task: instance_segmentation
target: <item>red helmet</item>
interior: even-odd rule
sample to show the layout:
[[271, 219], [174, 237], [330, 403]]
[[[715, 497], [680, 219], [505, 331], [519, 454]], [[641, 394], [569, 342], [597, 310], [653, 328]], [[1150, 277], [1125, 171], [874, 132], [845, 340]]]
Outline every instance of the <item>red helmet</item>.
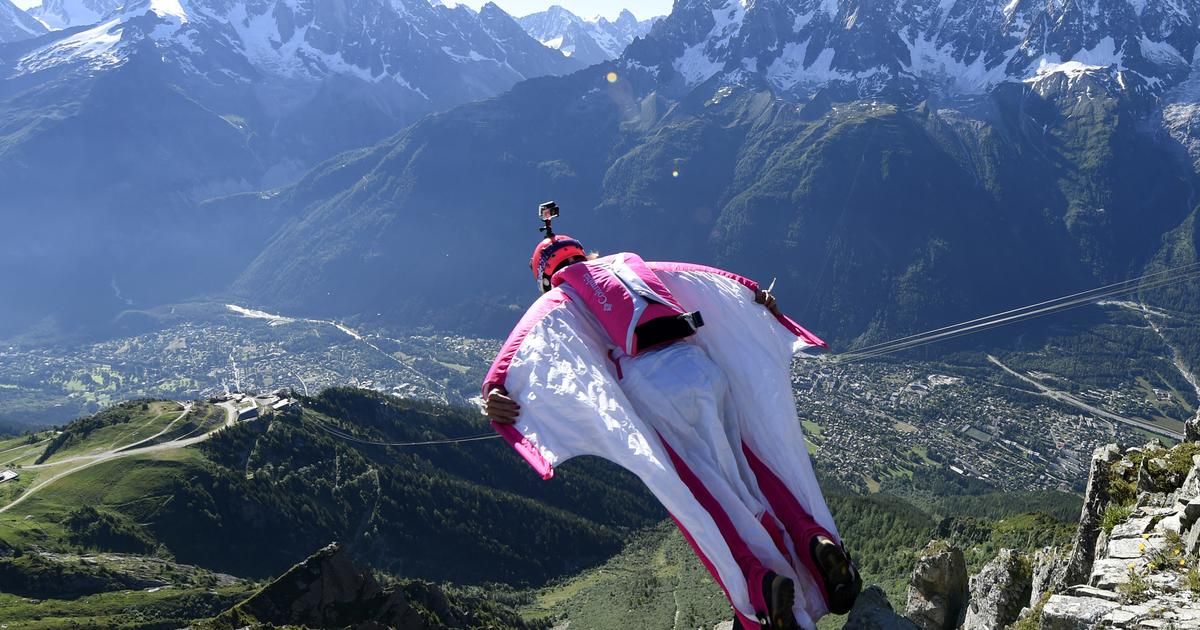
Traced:
[[565, 235], [556, 235], [551, 238], [542, 239], [535, 248], [532, 255], [530, 265], [535, 278], [545, 292], [547, 284], [542, 281], [547, 272], [552, 273], [563, 263], [574, 257], [586, 257], [586, 253], [581, 243], [575, 239]]

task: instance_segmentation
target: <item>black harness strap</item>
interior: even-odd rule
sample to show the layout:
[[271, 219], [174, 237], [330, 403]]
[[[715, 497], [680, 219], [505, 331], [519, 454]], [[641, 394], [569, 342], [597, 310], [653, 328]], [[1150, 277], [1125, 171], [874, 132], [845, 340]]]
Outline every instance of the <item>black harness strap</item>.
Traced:
[[639, 351], [688, 337], [695, 333], [698, 328], [705, 324], [699, 310], [670, 317], [661, 317], [644, 323], [636, 327], [634, 333], [637, 340], [637, 347]]

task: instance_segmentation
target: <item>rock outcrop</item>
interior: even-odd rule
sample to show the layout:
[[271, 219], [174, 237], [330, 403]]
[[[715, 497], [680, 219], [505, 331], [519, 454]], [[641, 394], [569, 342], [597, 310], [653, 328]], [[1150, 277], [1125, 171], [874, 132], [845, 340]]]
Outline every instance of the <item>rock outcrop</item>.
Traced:
[[923, 630], [950, 630], [958, 627], [964, 617], [968, 595], [968, 579], [963, 551], [941, 540], [934, 540], [924, 549], [910, 578], [905, 616]]
[[872, 585], [864, 590], [858, 597], [853, 608], [848, 615], [846, 623], [842, 630], [918, 630], [918, 626], [911, 621], [896, 613], [880, 586]]
[[1046, 547], [1035, 552], [1031, 561], [1032, 580], [1030, 597], [1027, 608], [1034, 609], [1045, 593], [1060, 591], [1064, 580], [1067, 558], [1064, 551], [1051, 547]]
[[1029, 601], [1032, 588], [1032, 571], [1029, 559], [1014, 550], [1002, 549], [997, 557], [983, 567], [979, 573], [970, 578], [969, 603], [963, 625], [964, 630], [990, 630], [1004, 627], [1016, 621]]
[[1098, 536], [1101, 531], [1101, 519], [1110, 499], [1109, 487], [1110, 483], [1109, 467], [1120, 458], [1120, 451], [1115, 444], [1096, 449], [1092, 457], [1079, 526], [1073, 542], [1064, 577], [1064, 583], [1072, 584], [1085, 582], [1091, 570]]
[[444, 628], [481, 627], [526, 628], [525, 623], [515, 614], [492, 610], [473, 610], [463, 602], [452, 602], [440, 587], [422, 582], [409, 582], [384, 588], [369, 571], [355, 566], [342, 544], [332, 543], [295, 566], [253, 595], [216, 619], [218, 623], [242, 625], [294, 625], [318, 628], [395, 628], [401, 630], [431, 630]]
[[1169, 449], [1155, 442], [1123, 453], [1113, 444], [1093, 453], [1083, 510], [1070, 548], [1045, 547], [1028, 556], [1006, 548], [970, 579], [969, 593], [963, 552], [942, 540], [931, 541], [919, 558], [910, 579], [905, 620], [899, 618], [878, 586], [864, 591], [844, 627], [851, 629], [932, 629], [999, 630], [1017, 624], [1049, 630], [1086, 630], [1097, 628], [1200, 628], [1200, 472], [1200, 444], [1187, 441]]
[[[1085, 504], [1063, 582], [1053, 579], [1052, 552], [1039, 553], [1034, 560], [1034, 582], [1029, 615], [1037, 615], [1037, 625], [1048, 630], [1069, 630], [1100, 627], [1127, 628], [1200, 627], [1200, 577], [1196, 554], [1200, 528], [1200, 446], [1185, 442], [1170, 449], [1154, 444], [1128, 450], [1124, 457], [1116, 457], [1116, 446], [1098, 449], [1093, 459]], [[1050, 569], [1038, 565], [1049, 561]]]

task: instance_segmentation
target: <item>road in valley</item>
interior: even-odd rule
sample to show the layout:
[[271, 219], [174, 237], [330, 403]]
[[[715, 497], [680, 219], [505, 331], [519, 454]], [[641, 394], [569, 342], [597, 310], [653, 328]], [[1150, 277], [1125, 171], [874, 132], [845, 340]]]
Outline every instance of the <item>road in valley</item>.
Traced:
[[1142, 420], [1126, 417], [1098, 408], [1087, 403], [1071, 394], [1053, 389], [1032, 378], [1015, 371], [1002, 363], [995, 356], [987, 355], [988, 360], [1015, 377], [1036, 387], [1040, 394], [1080, 409], [1100, 418], [1125, 424], [1176, 440], [1182, 440], [1184, 436], [1180, 432], [1169, 430]]
[[65, 477], [77, 472], [105, 462], [123, 458], [188, 447], [208, 440], [219, 431], [236, 423], [237, 417], [237, 407], [232, 401], [218, 404], [226, 411], [226, 420], [222, 426], [201, 435], [189, 438], [172, 440], [158, 444], [140, 447], [138, 445], [151, 441], [164, 434], [175, 424], [191, 412], [193, 403], [180, 403], [184, 409], [169, 425], [157, 434], [129, 445], [97, 454], [78, 456], [51, 463], [23, 467], [28, 469], [46, 468], [86, 460], [80, 465], [55, 474], [31, 487], [20, 496], [8, 504], [0, 507], [0, 513], [5, 512], [21, 503], [44, 488]]

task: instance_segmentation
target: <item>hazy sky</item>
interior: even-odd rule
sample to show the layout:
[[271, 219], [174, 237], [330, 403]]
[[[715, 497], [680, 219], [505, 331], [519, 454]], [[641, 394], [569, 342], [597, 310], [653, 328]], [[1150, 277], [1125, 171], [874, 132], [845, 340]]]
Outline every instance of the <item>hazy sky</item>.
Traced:
[[[543, 10], [555, 3], [584, 18], [600, 15], [613, 20], [623, 8], [627, 8], [640, 20], [655, 16], [663, 16], [670, 12], [673, 0], [493, 0], [502, 8], [511, 15], [519, 17]], [[462, 3], [477, 9], [488, 0], [466, 0]]]

